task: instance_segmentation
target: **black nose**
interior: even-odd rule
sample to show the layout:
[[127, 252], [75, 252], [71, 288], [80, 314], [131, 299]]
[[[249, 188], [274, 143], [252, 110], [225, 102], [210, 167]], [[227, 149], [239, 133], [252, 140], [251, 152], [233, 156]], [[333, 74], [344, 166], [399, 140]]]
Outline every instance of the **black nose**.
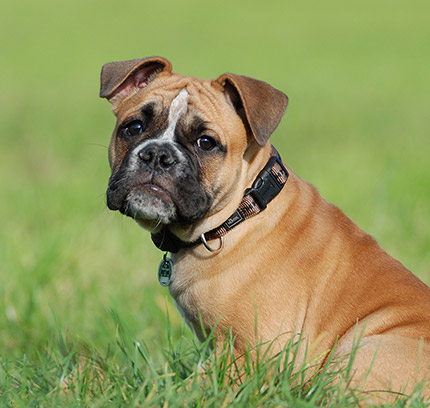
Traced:
[[144, 164], [153, 170], [167, 170], [176, 163], [176, 157], [174, 153], [168, 146], [162, 145], [151, 144], [144, 147], [138, 152], [138, 156]]

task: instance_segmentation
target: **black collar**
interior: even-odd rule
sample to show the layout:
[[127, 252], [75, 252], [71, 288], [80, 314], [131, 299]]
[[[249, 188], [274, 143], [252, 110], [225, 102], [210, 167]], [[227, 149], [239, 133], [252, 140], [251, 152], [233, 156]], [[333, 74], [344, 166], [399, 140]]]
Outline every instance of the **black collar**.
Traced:
[[220, 238], [222, 243], [222, 237], [235, 227], [247, 219], [256, 215], [265, 209], [270, 202], [280, 193], [288, 178], [289, 174], [287, 170], [284, 166], [278, 152], [273, 148], [274, 154], [270, 159], [262, 171], [257, 176], [251, 188], [246, 190], [243, 198], [238, 208], [223, 224], [216, 228], [201, 235], [197, 241], [187, 242], [181, 240], [170, 231], [167, 226], [163, 226], [163, 229], [158, 233], [151, 234], [152, 242], [161, 250], [175, 253], [184, 248], [188, 248], [203, 243], [208, 250], [213, 251], [208, 245], [207, 241]]

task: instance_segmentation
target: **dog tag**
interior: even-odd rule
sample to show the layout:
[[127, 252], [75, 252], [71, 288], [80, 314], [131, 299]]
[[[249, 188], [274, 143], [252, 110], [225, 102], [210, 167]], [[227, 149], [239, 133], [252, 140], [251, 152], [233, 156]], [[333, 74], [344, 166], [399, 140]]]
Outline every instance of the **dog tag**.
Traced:
[[163, 260], [160, 263], [158, 271], [158, 279], [160, 284], [165, 287], [169, 285], [171, 280], [172, 270], [173, 266], [173, 262], [171, 258], [168, 258], [165, 253]]

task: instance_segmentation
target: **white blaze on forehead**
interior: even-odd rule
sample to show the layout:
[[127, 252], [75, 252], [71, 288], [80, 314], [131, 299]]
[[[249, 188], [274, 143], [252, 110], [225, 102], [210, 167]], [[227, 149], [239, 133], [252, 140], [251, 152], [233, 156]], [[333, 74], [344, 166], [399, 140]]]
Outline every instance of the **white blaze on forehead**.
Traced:
[[[168, 125], [165, 131], [157, 138], [145, 140], [136, 147], [134, 148], [132, 156], [130, 160], [129, 168], [133, 170], [137, 169], [139, 165], [139, 153], [146, 145], [155, 144], [161, 144], [167, 142], [174, 142], [174, 136], [177, 123], [182, 116], [186, 114], [188, 107], [188, 92], [183, 88], [173, 100], [170, 106], [168, 118]], [[179, 158], [183, 158], [183, 153], [177, 148], [175, 142], [173, 144]]]
[[178, 120], [184, 115], [186, 114], [188, 106], [188, 99], [189, 93], [183, 88], [179, 93], [173, 100], [170, 106], [169, 114], [168, 119], [168, 127], [161, 136], [161, 139], [174, 141], [174, 135]]

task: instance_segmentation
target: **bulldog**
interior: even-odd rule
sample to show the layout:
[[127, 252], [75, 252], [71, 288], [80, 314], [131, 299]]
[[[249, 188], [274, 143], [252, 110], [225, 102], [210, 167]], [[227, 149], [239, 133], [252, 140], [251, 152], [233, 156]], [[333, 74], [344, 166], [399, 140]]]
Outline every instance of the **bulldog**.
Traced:
[[[360, 229], [335, 206], [325, 201], [313, 186], [299, 178], [283, 161], [268, 140], [284, 115], [288, 100], [283, 93], [264, 82], [244, 76], [227, 73], [214, 80], [203, 80], [173, 73], [171, 62], [159, 56], [105, 64], [102, 69], [100, 96], [109, 100], [117, 120], [109, 148], [109, 160], [112, 171], [107, 191], [107, 206], [132, 218], [150, 233], [157, 247], [172, 254], [170, 259], [165, 255], [160, 267], [159, 279], [169, 290], [183, 316], [202, 341], [214, 326], [216, 342], [222, 344], [229, 329], [235, 337], [234, 352], [237, 357], [248, 347], [277, 339], [270, 351], [275, 354], [293, 335], [300, 335], [317, 370], [324, 366], [329, 355], [339, 358], [352, 352], [359, 336], [360, 346], [354, 352], [353, 383], [369, 390], [389, 389], [407, 393], [420, 383], [424, 384], [425, 393], [429, 393], [430, 363], [430, 289], [399, 262], [382, 250], [375, 240]], [[305, 352], [298, 356], [304, 360]]]

